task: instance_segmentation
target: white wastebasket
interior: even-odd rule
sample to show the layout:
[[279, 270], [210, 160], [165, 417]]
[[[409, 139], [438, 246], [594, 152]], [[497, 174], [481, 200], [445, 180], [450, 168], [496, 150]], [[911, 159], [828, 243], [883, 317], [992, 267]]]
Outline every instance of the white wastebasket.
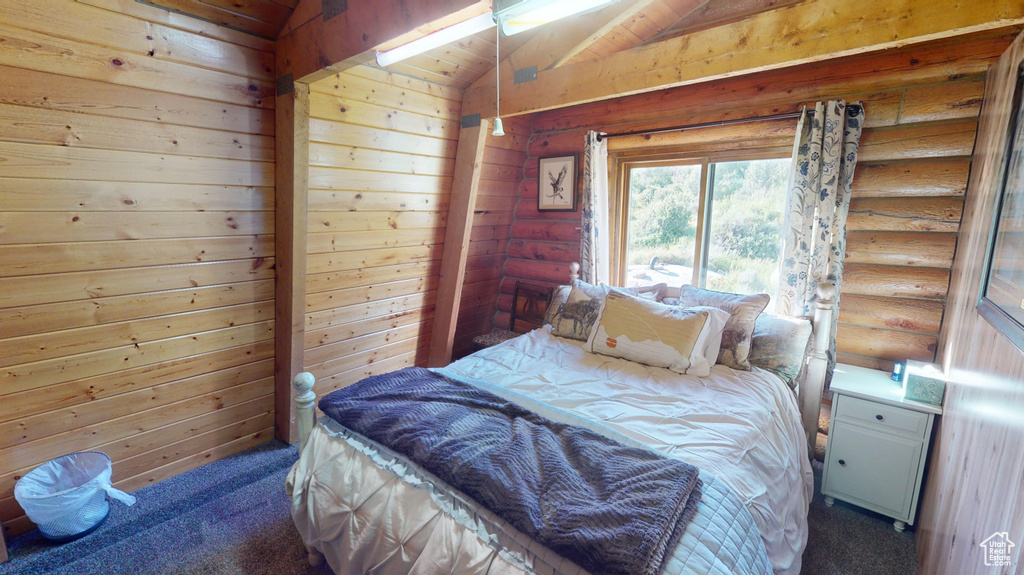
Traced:
[[105, 453], [97, 451], [86, 451], [69, 454], [49, 461], [39, 466], [17, 481], [14, 491], [15, 498], [26, 514], [37, 526], [44, 537], [60, 542], [72, 540], [85, 535], [96, 529], [106, 518], [109, 513], [108, 495], [128, 505], [135, 504], [136, 498], [111, 486], [111, 460]]

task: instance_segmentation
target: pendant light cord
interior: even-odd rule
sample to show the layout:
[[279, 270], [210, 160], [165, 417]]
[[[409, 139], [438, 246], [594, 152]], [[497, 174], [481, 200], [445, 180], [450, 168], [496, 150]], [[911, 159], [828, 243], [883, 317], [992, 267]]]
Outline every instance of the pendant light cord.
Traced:
[[500, 32], [501, 26], [500, 21], [496, 27], [495, 25], [496, 33], [496, 70], [495, 68], [496, 76], [496, 117], [500, 118]]

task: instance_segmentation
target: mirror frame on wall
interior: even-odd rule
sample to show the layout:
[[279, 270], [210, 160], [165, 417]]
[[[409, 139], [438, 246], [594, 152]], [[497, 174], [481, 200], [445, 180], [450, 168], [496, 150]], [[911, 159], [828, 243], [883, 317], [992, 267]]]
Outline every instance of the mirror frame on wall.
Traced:
[[[1000, 168], [1002, 172], [999, 192], [996, 198], [990, 225], [981, 283], [976, 308], [979, 314], [1016, 347], [1024, 353], [1024, 323], [1015, 318], [1001, 305], [988, 297], [993, 275], [994, 262], [997, 256], [997, 245], [1001, 231], [1000, 227], [1005, 220], [1003, 212], [1006, 207], [1008, 194], [1017, 194], [1020, 200], [1024, 201], [1024, 174], [1018, 175], [1019, 182], [1011, 182], [1014, 157], [1018, 158], [1017, 163], [1024, 167], [1024, 101], [1024, 64], [1018, 70], [1017, 77], [1005, 147], [1005, 152]], [[1022, 289], [1020, 308], [1024, 311], [1024, 285]], [[1024, 253], [1018, 257], [1020, 266], [1024, 266]], [[1018, 189], [1014, 189], [1014, 183], [1019, 184]]]

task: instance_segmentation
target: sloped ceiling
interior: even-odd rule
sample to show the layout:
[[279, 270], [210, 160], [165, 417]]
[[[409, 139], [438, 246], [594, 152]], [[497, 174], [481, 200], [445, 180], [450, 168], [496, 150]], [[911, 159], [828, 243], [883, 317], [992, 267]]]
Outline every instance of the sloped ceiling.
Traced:
[[246, 32], [269, 39], [276, 38], [300, 0], [150, 0], [146, 2], [163, 8], [212, 22], [230, 28]]
[[[620, 0], [599, 11], [567, 19], [522, 34], [500, 38], [500, 58], [505, 61], [526, 45], [530, 52], [547, 49], [550, 53], [548, 68], [591, 59], [684, 34], [691, 31], [732, 21], [767, 10], [796, 3], [802, 0]], [[464, 90], [494, 68], [497, 50], [495, 31], [491, 29], [391, 66], [389, 70]], [[276, 38], [282, 33], [300, 0], [148, 0], [160, 7], [270, 39]], [[320, 0], [305, 0], [307, 12], [319, 7]], [[296, 13], [296, 19], [308, 19]]]
[[[512, 61], [514, 70], [516, 58], [536, 64], [539, 51], [544, 53], [541, 58], [547, 64], [540, 69], [548, 69], [585, 60], [594, 59], [700, 29], [738, 20], [757, 13], [797, 3], [802, 0], [737, 0], [726, 2], [718, 0], [620, 0], [600, 10], [568, 18], [524, 33], [500, 39], [501, 59]], [[492, 29], [390, 66], [389, 70], [457, 88], [464, 89], [495, 69], [495, 33]]]

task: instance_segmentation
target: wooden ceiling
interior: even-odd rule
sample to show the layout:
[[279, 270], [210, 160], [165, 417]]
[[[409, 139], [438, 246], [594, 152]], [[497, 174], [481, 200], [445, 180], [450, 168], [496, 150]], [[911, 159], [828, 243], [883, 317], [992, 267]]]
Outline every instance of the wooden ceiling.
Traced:
[[[487, 116], [497, 109], [495, 85], [500, 77], [502, 114], [511, 116], [655, 90], [974, 33], [1014, 28], [1024, 24], [1022, 4], [1003, 0], [944, 1], [926, 0], [873, 0], [862, 5], [842, 0], [619, 0], [601, 9], [567, 18], [518, 35], [500, 38], [500, 64], [495, 67], [495, 29], [482, 32], [388, 67], [391, 71], [464, 91], [463, 113]], [[164, 7], [276, 39], [275, 67], [278, 80], [310, 83], [356, 64], [373, 65], [373, 50], [393, 47], [488, 11], [490, 0], [175, 0], [151, 0]], [[536, 81], [513, 83], [515, 72], [536, 66]], [[322, 17], [326, 5], [346, 7], [329, 18]]]
[[[505, 60], [532, 40], [542, 48], [553, 38], [563, 39], [567, 34], [581, 39], [558, 54], [551, 54], [549, 68], [596, 58], [681, 35], [691, 31], [732, 21], [767, 10], [796, 3], [802, 0], [619, 0], [599, 11], [574, 17], [524, 33], [500, 39], [501, 60]], [[491, 29], [388, 67], [389, 70], [463, 90], [495, 68], [495, 30]], [[154, 5], [267, 38], [278, 38], [301, 0], [151, 0]], [[302, 0], [311, 16], [322, 0]], [[300, 13], [295, 17], [304, 20]]]
[[275, 39], [286, 23], [300, 0], [151, 0], [147, 2], [163, 8], [212, 22], [230, 28], [246, 32], [269, 39]]
[[[601, 10], [568, 18], [524, 33], [500, 39], [502, 61], [513, 61], [517, 52], [524, 48], [533, 61], [538, 52], [547, 51], [545, 62], [539, 69], [550, 69], [564, 65], [602, 57], [649, 43], [676, 37], [689, 32], [738, 20], [757, 13], [797, 3], [802, 0], [619, 0]], [[491, 29], [390, 66], [389, 70], [464, 90], [495, 68], [495, 30]]]
[[501, 59], [506, 59], [533, 36], [532, 31], [509, 37], [496, 38], [495, 28], [488, 30], [392, 65], [386, 68], [391, 71], [396, 72], [463, 90], [495, 67], [497, 53], [496, 39], [500, 48]]

